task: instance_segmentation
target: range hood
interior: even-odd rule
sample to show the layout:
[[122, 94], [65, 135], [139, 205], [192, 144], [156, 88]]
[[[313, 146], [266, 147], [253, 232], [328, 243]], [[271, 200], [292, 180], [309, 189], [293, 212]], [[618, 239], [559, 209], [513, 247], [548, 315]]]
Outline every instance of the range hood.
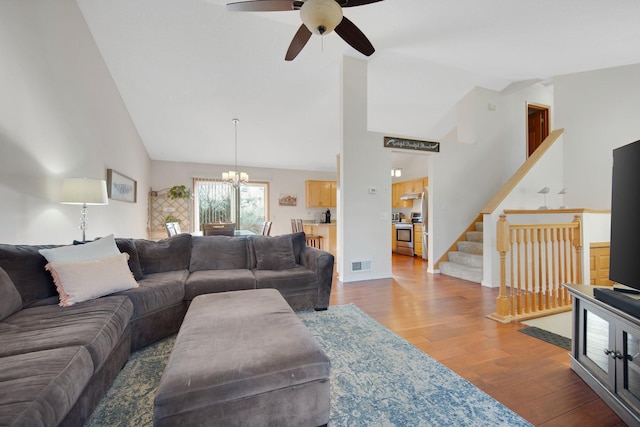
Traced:
[[403, 200], [409, 200], [420, 199], [423, 197], [423, 193], [421, 192], [417, 192], [413, 193], [407, 193], [401, 196], [400, 199]]

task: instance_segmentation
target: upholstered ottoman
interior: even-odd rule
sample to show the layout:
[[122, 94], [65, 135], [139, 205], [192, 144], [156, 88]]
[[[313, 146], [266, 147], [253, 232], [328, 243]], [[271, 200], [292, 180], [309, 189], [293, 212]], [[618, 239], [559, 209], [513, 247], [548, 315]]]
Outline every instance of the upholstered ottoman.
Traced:
[[316, 341], [276, 289], [258, 289], [201, 295], [194, 298], [185, 317], [155, 396], [154, 407], [154, 426], [305, 426], [314, 427], [327, 424], [329, 420], [329, 381], [330, 361]]

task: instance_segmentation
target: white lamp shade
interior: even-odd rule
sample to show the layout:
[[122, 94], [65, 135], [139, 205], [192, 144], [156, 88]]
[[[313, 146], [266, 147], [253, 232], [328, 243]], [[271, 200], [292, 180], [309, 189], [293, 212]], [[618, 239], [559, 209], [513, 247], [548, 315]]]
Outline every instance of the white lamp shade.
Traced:
[[108, 204], [108, 199], [106, 181], [93, 179], [81, 178], [64, 178], [62, 186], [61, 204], [68, 204], [104, 205]]
[[319, 35], [329, 34], [342, 20], [343, 16], [341, 6], [334, 0], [306, 0], [300, 10], [300, 15], [303, 22], [308, 29], [313, 33]]

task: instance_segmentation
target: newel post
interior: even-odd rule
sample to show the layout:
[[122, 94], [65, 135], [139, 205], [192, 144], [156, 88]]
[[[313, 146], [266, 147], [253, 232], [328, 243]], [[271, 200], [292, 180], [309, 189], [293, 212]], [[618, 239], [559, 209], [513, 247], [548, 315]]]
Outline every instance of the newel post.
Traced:
[[573, 221], [576, 225], [574, 232], [573, 239], [572, 243], [575, 248], [576, 252], [576, 261], [577, 281], [578, 285], [582, 283], [582, 245], [583, 247], [582, 238], [581, 220], [579, 215], [575, 215]]
[[506, 255], [509, 250], [509, 224], [506, 219], [506, 215], [502, 214], [500, 216], [496, 226], [497, 232], [496, 246], [500, 257], [500, 282], [499, 293], [496, 305], [496, 313], [498, 316], [506, 318], [510, 315], [510, 303], [507, 296], [506, 283]]

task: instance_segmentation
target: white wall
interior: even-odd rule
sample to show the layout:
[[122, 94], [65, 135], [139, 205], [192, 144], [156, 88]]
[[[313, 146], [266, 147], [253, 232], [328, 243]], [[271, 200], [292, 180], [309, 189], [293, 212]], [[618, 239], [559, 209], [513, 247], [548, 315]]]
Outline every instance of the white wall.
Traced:
[[[340, 166], [340, 182], [338, 219], [338, 269], [341, 281], [346, 282], [391, 277], [391, 241], [390, 224], [391, 198], [391, 151], [383, 147], [383, 135], [367, 131], [367, 62], [345, 56], [342, 66], [342, 99], [343, 139], [341, 143]], [[371, 271], [351, 272], [351, 266], [353, 261], [371, 261]], [[368, 188], [377, 188], [377, 194], [370, 194]]]
[[144, 190], [148, 185], [149, 166], [150, 160], [75, 1], [71, 0], [0, 1], [0, 136], [0, 224], [0, 242], [32, 244], [45, 243], [68, 243], [81, 237], [79, 226], [80, 206], [59, 204], [61, 179], [65, 177], [85, 177], [106, 179], [106, 169], [111, 168], [137, 180], [139, 185], [138, 204], [113, 201], [107, 206], [89, 206], [87, 239], [112, 233], [118, 236], [145, 237], [147, 204]]
[[[429, 264], [429, 271], [433, 271], [433, 265], [478, 215], [483, 207], [522, 164], [526, 158], [526, 136], [527, 102], [552, 106], [552, 89], [539, 85], [535, 85], [513, 94], [505, 95], [487, 89], [477, 88], [463, 98], [464, 108], [460, 108], [459, 124], [458, 129], [464, 129], [464, 142], [442, 142], [440, 152], [430, 158], [429, 171], [429, 203], [430, 207], [428, 257], [435, 262]], [[466, 123], [474, 123], [471, 130]]]
[[568, 189], [567, 200], [568, 205], [598, 209], [611, 209], [611, 173], [613, 149], [640, 139], [640, 64], [554, 77], [555, 97], [555, 115], [556, 127], [565, 128], [565, 184]]
[[[327, 210], [318, 208], [305, 208], [305, 180], [336, 180], [336, 173], [280, 169], [243, 167], [238, 166], [240, 170], [248, 173], [251, 181], [261, 181], [269, 183], [269, 220], [273, 221], [271, 235], [287, 234], [291, 232], [290, 218], [301, 218], [305, 220], [314, 220], [316, 214]], [[153, 190], [160, 190], [177, 185], [183, 185], [191, 189], [193, 185], [193, 178], [210, 178], [219, 179], [223, 171], [229, 171], [230, 165], [215, 165], [195, 163], [156, 161], [151, 162], [151, 186]], [[297, 206], [279, 206], [278, 199], [281, 194], [297, 194]], [[336, 218], [336, 208], [331, 208], [332, 218]]]
[[[500, 204], [492, 214], [485, 214], [483, 220], [484, 224], [483, 258], [483, 286], [494, 287], [499, 287], [499, 256], [497, 252], [496, 233], [496, 224], [505, 209], [536, 210], [545, 203], [543, 195], [537, 193], [541, 188], [548, 186], [552, 190], [547, 195], [547, 205], [554, 210], [560, 207], [561, 197], [556, 194], [563, 186], [563, 155], [564, 139], [562, 134], [536, 163], [529, 172], [516, 186], [513, 190]], [[546, 215], [511, 215], [507, 217], [508, 222], [522, 224], [527, 222], [521, 218], [532, 218], [533, 223], [571, 222], [574, 217], [570, 214], [560, 215], [556, 218]]]

